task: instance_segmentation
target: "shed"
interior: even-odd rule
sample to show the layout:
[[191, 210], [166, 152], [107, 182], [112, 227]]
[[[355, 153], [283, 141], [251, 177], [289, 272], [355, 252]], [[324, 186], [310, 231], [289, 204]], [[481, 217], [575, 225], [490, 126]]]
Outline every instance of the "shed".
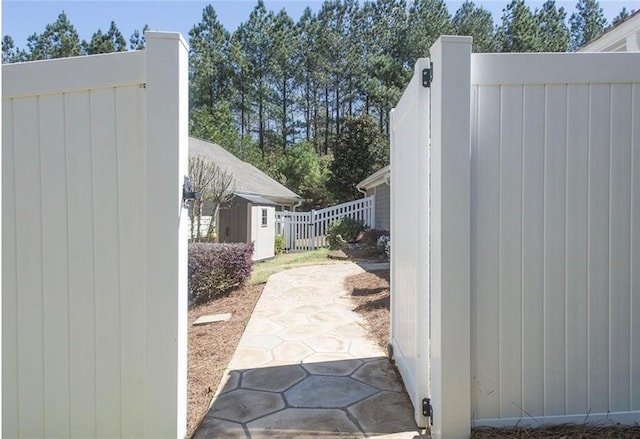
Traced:
[[390, 165], [387, 165], [360, 182], [357, 185], [358, 190], [366, 194], [366, 196], [375, 196], [375, 224], [377, 229], [390, 230], [390, 183], [391, 185]]
[[[274, 256], [275, 222], [275, 210], [292, 210], [303, 201], [301, 197], [249, 163], [243, 161], [219, 145], [196, 138], [189, 137], [189, 157], [197, 156], [214, 163], [222, 170], [231, 174], [235, 181], [234, 199], [231, 204], [220, 209], [218, 216], [218, 222], [219, 242], [231, 243], [236, 242], [254, 242], [255, 248], [253, 257], [254, 261], [267, 259]], [[210, 221], [210, 217], [204, 219], [203, 223], [207, 228]]]

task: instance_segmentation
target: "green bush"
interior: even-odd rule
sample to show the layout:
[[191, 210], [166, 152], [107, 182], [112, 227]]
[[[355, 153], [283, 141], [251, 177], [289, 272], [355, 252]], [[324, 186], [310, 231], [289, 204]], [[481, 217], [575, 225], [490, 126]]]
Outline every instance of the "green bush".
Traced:
[[284, 253], [285, 249], [285, 241], [283, 236], [278, 234], [275, 235], [274, 246], [274, 251], [275, 255], [278, 255]]
[[[350, 243], [355, 242], [358, 237], [366, 228], [363, 221], [353, 219], [348, 217], [344, 217], [337, 220], [330, 224], [327, 231], [327, 240], [331, 249], [336, 249], [341, 247], [343, 241]], [[342, 241], [338, 237], [339, 235], [342, 239]]]
[[188, 264], [190, 299], [193, 303], [201, 303], [212, 299], [244, 284], [249, 278], [251, 274], [252, 258], [254, 247], [253, 243], [224, 244], [214, 243], [190, 243], [188, 250]]

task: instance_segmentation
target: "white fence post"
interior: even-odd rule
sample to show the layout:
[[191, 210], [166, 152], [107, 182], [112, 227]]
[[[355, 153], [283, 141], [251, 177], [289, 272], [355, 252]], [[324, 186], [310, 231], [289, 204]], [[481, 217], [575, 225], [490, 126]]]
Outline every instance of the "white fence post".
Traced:
[[[147, 32], [147, 160], [147, 281], [146, 346], [145, 389], [146, 393], [145, 414], [145, 436], [150, 437], [184, 437], [186, 433], [186, 387], [187, 353], [186, 323], [187, 307], [187, 210], [182, 208], [182, 191], [183, 177], [187, 174], [188, 130], [188, 47], [179, 33]], [[167, 236], [166, 230], [177, 231]]]
[[431, 124], [432, 128], [431, 221], [432, 276], [431, 285], [431, 318], [432, 405], [434, 410], [432, 434], [436, 437], [451, 438], [467, 438], [470, 432], [470, 91], [471, 37], [441, 36], [430, 49], [433, 65], [432, 101]]

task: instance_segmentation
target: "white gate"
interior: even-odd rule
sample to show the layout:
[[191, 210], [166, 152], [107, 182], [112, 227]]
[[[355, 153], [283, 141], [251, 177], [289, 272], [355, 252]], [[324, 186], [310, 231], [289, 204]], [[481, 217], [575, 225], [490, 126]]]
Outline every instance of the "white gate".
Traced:
[[371, 196], [318, 210], [314, 210], [307, 212], [292, 212], [286, 211], [276, 212], [276, 233], [285, 237], [285, 250], [290, 251], [308, 251], [329, 245], [326, 238], [329, 225], [340, 218], [347, 217], [361, 221], [369, 227], [375, 228], [375, 196]]
[[[392, 115], [392, 347], [412, 402], [421, 406], [420, 381], [429, 369], [431, 377], [425, 395], [432, 401], [432, 437], [468, 438], [471, 425], [503, 426], [593, 422], [640, 423], [640, 337], [640, 248], [640, 101], [640, 53], [518, 54], [472, 54], [470, 37], [441, 37], [430, 50], [434, 68], [429, 101], [411, 104], [423, 94], [415, 78]], [[430, 172], [428, 186], [420, 182], [420, 171], [413, 167], [424, 142], [422, 120], [415, 117], [430, 110], [431, 146], [429, 163], [419, 165]], [[413, 223], [405, 217], [411, 202], [415, 203]], [[428, 357], [419, 356], [426, 345]], [[428, 210], [428, 220], [418, 220]], [[427, 197], [420, 191], [428, 187]]]
[[426, 419], [422, 412], [422, 400], [430, 397], [429, 380], [429, 257], [429, 111], [430, 89], [423, 86], [423, 71], [430, 72], [430, 61], [422, 58], [416, 65], [414, 75], [398, 104], [391, 114], [391, 173], [393, 181], [391, 185], [391, 286], [393, 293], [391, 297], [391, 344], [394, 358], [415, 409], [415, 420], [421, 426], [425, 426]]
[[187, 45], [178, 33], [148, 32], [145, 51], [54, 60], [2, 66], [2, 437], [184, 437], [186, 429], [186, 210], [182, 209], [182, 183], [187, 171]]

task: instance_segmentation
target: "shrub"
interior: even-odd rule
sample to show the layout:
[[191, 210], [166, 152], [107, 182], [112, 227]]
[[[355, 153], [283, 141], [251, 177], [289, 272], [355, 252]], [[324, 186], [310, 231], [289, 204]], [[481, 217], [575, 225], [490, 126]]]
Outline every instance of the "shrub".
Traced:
[[188, 251], [188, 264], [190, 299], [194, 302], [202, 303], [243, 285], [249, 278], [251, 274], [252, 256], [254, 248], [254, 243], [223, 244], [215, 243], [190, 243]]
[[343, 217], [330, 224], [327, 231], [327, 240], [331, 249], [335, 249], [340, 247], [342, 243], [340, 238], [338, 236], [342, 237], [342, 240], [350, 243], [355, 242], [358, 237], [366, 228], [363, 221], [354, 219], [347, 217]]
[[278, 234], [275, 235], [274, 246], [274, 253], [277, 255], [284, 253], [285, 249], [285, 241], [283, 236]]
[[359, 241], [364, 244], [368, 247], [372, 249], [377, 249], [378, 239], [382, 236], [388, 236], [390, 235], [389, 231], [381, 229], [366, 229], [362, 235]]
[[377, 246], [381, 253], [384, 253], [389, 259], [390, 257], [390, 236], [388, 235], [383, 235], [378, 238], [377, 242]]

